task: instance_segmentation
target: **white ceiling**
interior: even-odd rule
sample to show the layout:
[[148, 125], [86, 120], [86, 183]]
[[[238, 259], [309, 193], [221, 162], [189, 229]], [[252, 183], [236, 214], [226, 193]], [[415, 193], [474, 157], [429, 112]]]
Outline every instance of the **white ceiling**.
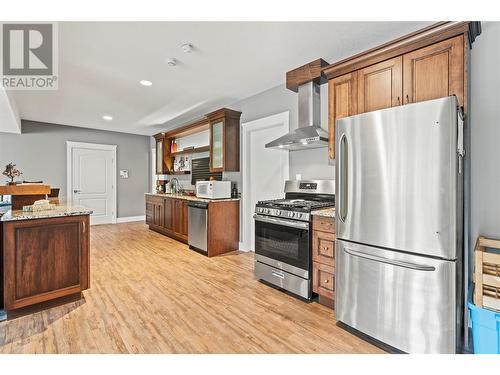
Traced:
[[[429, 25], [429, 22], [280, 22], [234, 23], [212, 22], [64, 22], [59, 24], [59, 89], [55, 91], [12, 91], [22, 119], [147, 135], [178, 126], [211, 111], [284, 83], [286, 72], [315, 59], [322, 57], [330, 63]], [[190, 54], [184, 53], [179, 46], [186, 42], [192, 43], [196, 49]], [[174, 57], [179, 61], [176, 67], [169, 67], [164, 61], [169, 57]], [[138, 84], [142, 78], [154, 82], [150, 88]], [[107, 122], [102, 119], [103, 114], [113, 115], [113, 121]]]

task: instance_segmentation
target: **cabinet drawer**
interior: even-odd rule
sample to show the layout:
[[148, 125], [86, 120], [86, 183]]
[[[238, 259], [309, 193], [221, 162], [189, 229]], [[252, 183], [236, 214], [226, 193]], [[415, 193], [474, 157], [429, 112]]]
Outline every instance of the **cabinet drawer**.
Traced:
[[334, 267], [323, 264], [317, 262], [313, 262], [313, 291], [318, 294], [325, 297], [332, 299], [334, 298], [334, 286], [335, 282], [334, 273]]
[[313, 216], [313, 230], [317, 230], [327, 232], [335, 233], [335, 218], [318, 216]]
[[324, 232], [315, 230], [313, 231], [312, 252], [312, 257], [313, 261], [321, 263], [330, 266], [334, 267], [335, 239], [335, 235], [330, 232]]

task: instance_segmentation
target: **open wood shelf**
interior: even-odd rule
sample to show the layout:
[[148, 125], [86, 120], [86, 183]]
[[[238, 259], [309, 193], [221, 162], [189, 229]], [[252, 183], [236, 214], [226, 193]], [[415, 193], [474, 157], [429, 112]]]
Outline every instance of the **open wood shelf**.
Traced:
[[205, 152], [210, 150], [210, 146], [208, 145], [206, 146], [205, 146], [194, 148], [183, 150], [171, 153], [171, 156], [174, 156], [184, 154], [189, 154], [196, 153]]
[[170, 175], [184, 175], [189, 174], [192, 172], [190, 171], [171, 171], [165, 174]]

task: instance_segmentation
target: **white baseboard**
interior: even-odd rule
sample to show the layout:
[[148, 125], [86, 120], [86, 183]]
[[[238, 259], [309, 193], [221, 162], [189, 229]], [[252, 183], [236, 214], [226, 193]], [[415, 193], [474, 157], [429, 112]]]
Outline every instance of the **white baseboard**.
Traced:
[[145, 216], [135, 216], [131, 217], [123, 217], [117, 218], [117, 223], [135, 222], [138, 221], [145, 221]]
[[243, 242], [239, 242], [239, 250], [241, 251], [248, 252], [252, 252], [252, 250], [250, 250], [247, 248], [246, 247], [244, 243]]

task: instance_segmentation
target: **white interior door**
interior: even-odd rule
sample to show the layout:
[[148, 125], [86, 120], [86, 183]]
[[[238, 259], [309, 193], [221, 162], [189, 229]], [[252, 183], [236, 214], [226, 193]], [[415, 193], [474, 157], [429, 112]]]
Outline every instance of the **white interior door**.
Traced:
[[242, 250], [249, 250], [254, 251], [254, 235], [255, 231], [253, 215], [257, 201], [261, 200], [276, 199], [284, 196], [284, 183], [289, 177], [289, 151], [273, 149], [266, 149], [265, 144], [283, 135], [289, 131], [289, 112], [278, 114], [243, 124], [243, 180], [242, 203], [243, 208], [242, 221]]
[[104, 224], [116, 222], [116, 195], [115, 191], [116, 177], [115, 157], [116, 151], [116, 146], [100, 145], [72, 145], [70, 152], [70, 165], [71, 169], [68, 187], [68, 197], [70, 197], [73, 204], [81, 205], [89, 208], [93, 210], [91, 217], [91, 224]]

